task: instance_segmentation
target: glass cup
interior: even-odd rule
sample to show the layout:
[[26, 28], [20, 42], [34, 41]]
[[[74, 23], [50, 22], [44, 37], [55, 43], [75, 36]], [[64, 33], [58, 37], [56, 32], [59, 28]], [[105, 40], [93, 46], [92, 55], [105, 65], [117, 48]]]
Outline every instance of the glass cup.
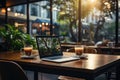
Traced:
[[33, 48], [33, 46], [31, 45], [26, 45], [21, 49], [22, 55], [31, 56]]
[[77, 56], [81, 56], [83, 54], [84, 50], [84, 46], [82, 45], [76, 45], [75, 48], [75, 52]]

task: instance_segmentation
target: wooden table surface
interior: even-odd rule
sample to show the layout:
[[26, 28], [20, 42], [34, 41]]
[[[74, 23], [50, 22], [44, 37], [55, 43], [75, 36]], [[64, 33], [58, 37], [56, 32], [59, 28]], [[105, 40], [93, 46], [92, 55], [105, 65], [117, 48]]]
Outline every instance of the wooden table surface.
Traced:
[[[50, 73], [51, 74], [64, 75], [73, 77], [84, 78], [87, 80], [94, 80], [94, 78], [101, 74], [105, 73], [106, 72], [110, 69], [114, 67], [116, 67], [117, 71], [117, 80], [120, 80], [120, 68], [119, 70], [120, 64], [119, 66], [120, 62], [120, 56], [112, 55], [95, 54], [84, 54], [88, 56], [86, 59], [81, 59], [73, 61], [66, 62], [62, 63], [57, 63], [44, 61], [40, 60], [39, 56], [35, 57], [37, 58], [31, 59], [21, 59], [20, 54], [20, 52], [1, 52], [0, 55], [0, 60], [3, 60], [14, 61], [21, 65], [25, 70], [28, 70], [38, 72]], [[74, 53], [72, 53], [64, 52], [64, 55], [67, 56], [74, 55]]]

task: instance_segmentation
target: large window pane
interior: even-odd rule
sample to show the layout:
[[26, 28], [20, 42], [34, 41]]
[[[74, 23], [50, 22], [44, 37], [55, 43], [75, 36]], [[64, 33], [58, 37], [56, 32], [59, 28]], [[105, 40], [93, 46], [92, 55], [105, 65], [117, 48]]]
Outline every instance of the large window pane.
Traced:
[[38, 12], [39, 6], [38, 4], [34, 4], [32, 3], [30, 8], [31, 16], [38, 16]]
[[30, 31], [32, 32], [29, 32], [33, 35], [50, 35], [50, 5], [49, 1], [45, 0], [47, 1], [43, 1], [35, 2], [30, 4], [30, 22], [31, 30]]
[[[105, 39], [107, 39], [111, 41], [115, 41], [115, 20], [116, 16], [115, 11], [115, 4], [114, 0], [104, 0], [106, 1], [98, 0], [81, 0], [81, 3], [79, 3], [79, 0], [70, 0], [72, 1], [65, 0], [64, 2], [61, 0], [58, 1], [54, 0], [54, 4], [53, 5], [57, 7], [58, 13], [57, 20], [60, 24], [60, 35], [64, 37], [63, 43], [64, 42], [78, 42], [79, 38], [81, 38], [80, 44], [81, 43], [94, 43], [94, 44], [99, 41], [101, 41]], [[79, 22], [80, 19], [81, 25]], [[79, 12], [81, 12], [81, 16], [80, 14]], [[79, 34], [80, 36], [80, 37], [78, 36]]]
[[26, 22], [27, 18], [26, 13], [26, 5], [19, 5], [17, 6], [9, 7], [8, 16], [8, 24], [9, 24], [13, 25], [17, 28], [22, 32], [26, 33], [27, 31], [27, 26]]
[[[10, 9], [8, 12], [8, 23], [13, 25], [22, 31], [21, 29], [22, 27], [24, 31], [22, 32], [26, 32], [26, 27], [27, 25], [26, 23], [27, 15], [29, 15], [29, 33], [34, 36], [35, 35], [50, 35], [51, 31], [52, 31], [53, 34], [51, 35], [60, 35], [63, 43], [76, 42], [74, 43], [79, 42], [85, 44], [91, 43], [95, 44], [96, 42], [101, 41], [105, 39], [107, 39], [111, 41], [115, 41], [116, 34], [115, 36], [116, 21], [115, 23], [116, 15], [115, 0], [63, 0], [51, 0], [53, 1], [52, 8], [52, 22], [53, 20], [52, 30], [51, 30], [50, 29], [51, 24], [50, 20], [51, 16], [50, 11], [50, 0], [42, 0], [44, 1], [34, 2], [29, 4], [29, 14], [27, 14], [26, 4], [24, 5], [20, 5], [12, 7], [10, 7]], [[118, 31], [119, 33], [120, 35], [120, 31]]]

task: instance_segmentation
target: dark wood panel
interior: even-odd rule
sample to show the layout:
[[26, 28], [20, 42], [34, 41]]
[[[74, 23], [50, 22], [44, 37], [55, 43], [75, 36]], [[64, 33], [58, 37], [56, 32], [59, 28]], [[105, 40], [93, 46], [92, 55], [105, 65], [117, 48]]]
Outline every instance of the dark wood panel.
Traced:
[[[14, 0], [7, 0], [6, 3], [7, 8], [8, 7], [18, 5], [22, 4], [26, 4], [27, 2], [28, 1], [29, 3], [33, 2], [44, 1], [48, 1], [50, 0], [18, 0], [20, 1], [16, 0], [12, 1]], [[3, 1], [4, 1], [5, 0], [3, 0]]]
[[5, 7], [5, 0], [1, 0], [0, 3], [0, 8]]
[[27, 0], [18, 0], [20, 1], [16, 0], [12, 1], [14, 0], [7, 0], [6, 5], [7, 7], [16, 5], [23, 4], [27, 2]]

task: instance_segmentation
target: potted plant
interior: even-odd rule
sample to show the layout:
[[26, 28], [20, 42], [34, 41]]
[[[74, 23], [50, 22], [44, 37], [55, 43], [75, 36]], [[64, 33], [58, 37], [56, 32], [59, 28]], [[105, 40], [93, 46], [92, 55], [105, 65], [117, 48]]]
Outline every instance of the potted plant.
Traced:
[[25, 45], [23, 44], [27, 44], [25, 43], [29, 44], [33, 45], [34, 49], [36, 47], [36, 43], [34, 38], [33, 40], [29, 34], [26, 34], [21, 32], [17, 29], [15, 29], [17, 28], [11, 25], [7, 24], [6, 26], [5, 24], [5, 27], [0, 29], [0, 37], [3, 39], [4, 45], [1, 46], [5, 48], [5, 50], [19, 50]]

